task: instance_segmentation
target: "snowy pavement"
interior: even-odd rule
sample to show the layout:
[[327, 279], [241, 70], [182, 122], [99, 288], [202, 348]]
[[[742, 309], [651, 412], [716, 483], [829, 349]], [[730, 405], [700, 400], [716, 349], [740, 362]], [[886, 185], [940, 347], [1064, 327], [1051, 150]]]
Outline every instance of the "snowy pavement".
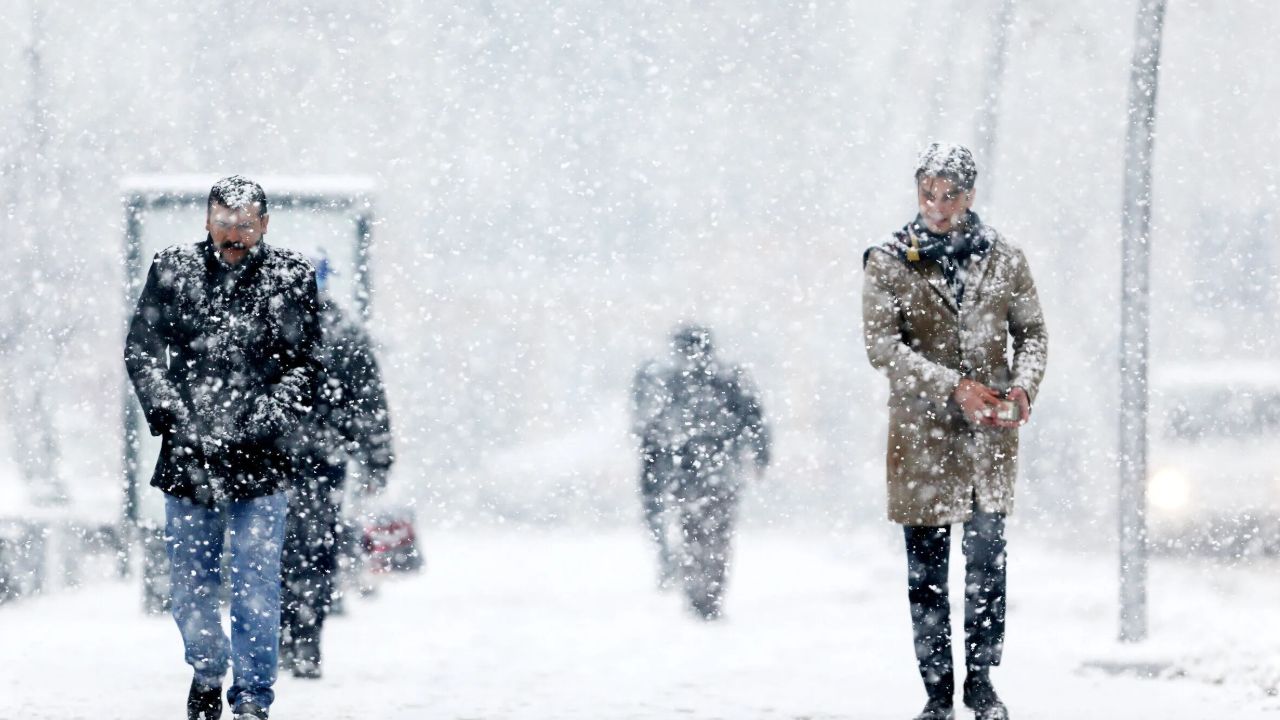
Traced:
[[[677, 596], [654, 590], [650, 553], [638, 532], [505, 531], [429, 533], [425, 539], [428, 567], [422, 575], [389, 580], [376, 598], [350, 602], [348, 615], [334, 619], [326, 639], [326, 677], [318, 683], [281, 678], [272, 718], [489, 719], [685, 718], [902, 720], [913, 716], [924, 700], [913, 666], [901, 558], [891, 527], [850, 534], [795, 535], [763, 530], [743, 532], [725, 620], [708, 625], [684, 613]], [[1004, 666], [992, 673], [1015, 719], [1142, 718], [1280, 718], [1280, 632], [1275, 615], [1280, 579], [1274, 560], [1227, 568], [1201, 562], [1158, 561], [1152, 568], [1152, 640], [1135, 648], [1116, 644], [1114, 559], [1050, 549], [1042, 541], [1024, 540], [1015, 529], [1011, 539], [1009, 629]], [[106, 581], [0, 608], [0, 720], [180, 718], [189, 675], [171, 619], [143, 617], [135, 585]], [[1090, 663], [1169, 664], [1169, 679], [1151, 679], [1084, 668]]]

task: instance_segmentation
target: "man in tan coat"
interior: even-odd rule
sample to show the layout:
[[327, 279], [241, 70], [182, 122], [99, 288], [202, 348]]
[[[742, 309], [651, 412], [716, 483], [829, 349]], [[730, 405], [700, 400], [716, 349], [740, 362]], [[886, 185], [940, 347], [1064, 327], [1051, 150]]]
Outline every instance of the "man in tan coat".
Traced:
[[1005, 562], [1004, 518], [1012, 511], [1018, 449], [1018, 427], [1027, 422], [1047, 361], [1047, 336], [1037, 294], [1025, 256], [971, 211], [977, 171], [970, 152], [962, 146], [933, 143], [922, 154], [915, 174], [920, 215], [864, 256], [863, 327], [868, 358], [890, 381], [887, 481], [889, 518], [905, 527], [909, 592], [916, 653], [929, 700], [917, 720], [947, 720], [953, 717], [954, 673], [951, 653], [947, 574], [951, 524], [963, 523], [966, 570], [964, 703], [982, 720], [1001, 720], [1009, 716], [991, 684], [989, 668], [1000, 663], [1004, 636]]

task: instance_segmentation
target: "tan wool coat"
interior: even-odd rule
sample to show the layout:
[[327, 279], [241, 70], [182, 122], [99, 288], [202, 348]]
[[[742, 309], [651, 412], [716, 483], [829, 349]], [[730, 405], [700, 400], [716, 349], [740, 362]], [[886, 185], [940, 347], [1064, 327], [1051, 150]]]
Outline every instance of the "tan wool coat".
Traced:
[[1008, 513], [1013, 509], [1018, 450], [1018, 430], [972, 425], [951, 396], [961, 378], [967, 377], [1001, 391], [1021, 386], [1034, 403], [1047, 362], [1047, 334], [1033, 279], [1024, 254], [984, 226], [992, 245], [987, 251], [968, 260], [966, 290], [960, 307], [936, 261], [907, 262], [886, 248], [874, 248], [866, 254], [863, 296], [863, 330], [869, 362], [890, 378], [889, 431], [887, 457], [888, 517], [903, 525], [941, 526], [969, 520], [975, 503], [980, 511]]

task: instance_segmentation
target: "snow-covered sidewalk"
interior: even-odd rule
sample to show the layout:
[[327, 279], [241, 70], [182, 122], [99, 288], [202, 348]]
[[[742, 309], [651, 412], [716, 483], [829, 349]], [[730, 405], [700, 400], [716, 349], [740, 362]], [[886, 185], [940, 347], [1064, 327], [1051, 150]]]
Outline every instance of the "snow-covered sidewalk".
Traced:
[[[728, 720], [831, 718], [903, 720], [912, 717], [924, 700], [914, 669], [898, 537], [887, 526], [856, 534], [795, 536], [776, 531], [747, 531], [740, 537], [726, 620], [708, 625], [683, 612], [678, 596], [656, 592], [650, 552], [639, 532], [512, 531], [427, 533], [427, 567], [423, 575], [389, 580], [375, 599], [350, 601], [348, 614], [333, 621], [326, 642], [326, 677], [317, 683], [281, 678], [273, 719], [494, 719], [724, 718]], [[1275, 615], [1280, 579], [1274, 561], [1224, 569], [1204, 563], [1157, 561], [1152, 570], [1152, 641], [1134, 649], [1115, 644], [1115, 560], [1048, 549], [1015, 533], [1011, 541], [1011, 595], [1005, 665], [993, 674], [1016, 720], [1099, 718], [1280, 718], [1280, 699], [1267, 695], [1280, 667], [1280, 632]], [[0, 720], [180, 718], [189, 675], [171, 619], [142, 616], [136, 585], [105, 582], [0, 608]], [[1090, 663], [1149, 662], [1171, 663], [1173, 679], [1147, 679], [1083, 668]], [[953, 597], [960, 585], [953, 566]]]

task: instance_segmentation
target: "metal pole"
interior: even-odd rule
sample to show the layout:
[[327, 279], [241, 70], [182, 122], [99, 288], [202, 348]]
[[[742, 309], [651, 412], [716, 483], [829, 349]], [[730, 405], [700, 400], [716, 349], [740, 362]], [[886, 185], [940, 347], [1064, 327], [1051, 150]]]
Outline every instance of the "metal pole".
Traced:
[[1125, 157], [1122, 266], [1120, 454], [1120, 640], [1128, 642], [1142, 641], [1147, 636], [1147, 558], [1146, 535], [1147, 423], [1147, 376], [1149, 313], [1149, 275], [1151, 195], [1151, 162], [1153, 153], [1157, 87], [1162, 32], [1166, 0], [1139, 0], [1132, 67]]
[[984, 185], [985, 201], [990, 207], [995, 174], [995, 157], [997, 142], [999, 104], [1007, 62], [1008, 42], [1014, 16], [1014, 0], [999, 0], [999, 6], [993, 17], [992, 33], [994, 41], [988, 57], [985, 90], [975, 129], [975, 146], [977, 162], [986, 178]]
[[[138, 534], [139, 523], [138, 502], [139, 498], [138, 477], [139, 440], [138, 435], [139, 417], [133, 397], [133, 387], [127, 375], [123, 380], [121, 397], [122, 425], [122, 473], [123, 509], [120, 535], [121, 543], [118, 572], [121, 577], [126, 577], [130, 572], [134, 537]], [[127, 332], [132, 309], [137, 299], [141, 274], [141, 216], [144, 199], [139, 195], [130, 195], [126, 200], [126, 229], [124, 247], [124, 325]]]

